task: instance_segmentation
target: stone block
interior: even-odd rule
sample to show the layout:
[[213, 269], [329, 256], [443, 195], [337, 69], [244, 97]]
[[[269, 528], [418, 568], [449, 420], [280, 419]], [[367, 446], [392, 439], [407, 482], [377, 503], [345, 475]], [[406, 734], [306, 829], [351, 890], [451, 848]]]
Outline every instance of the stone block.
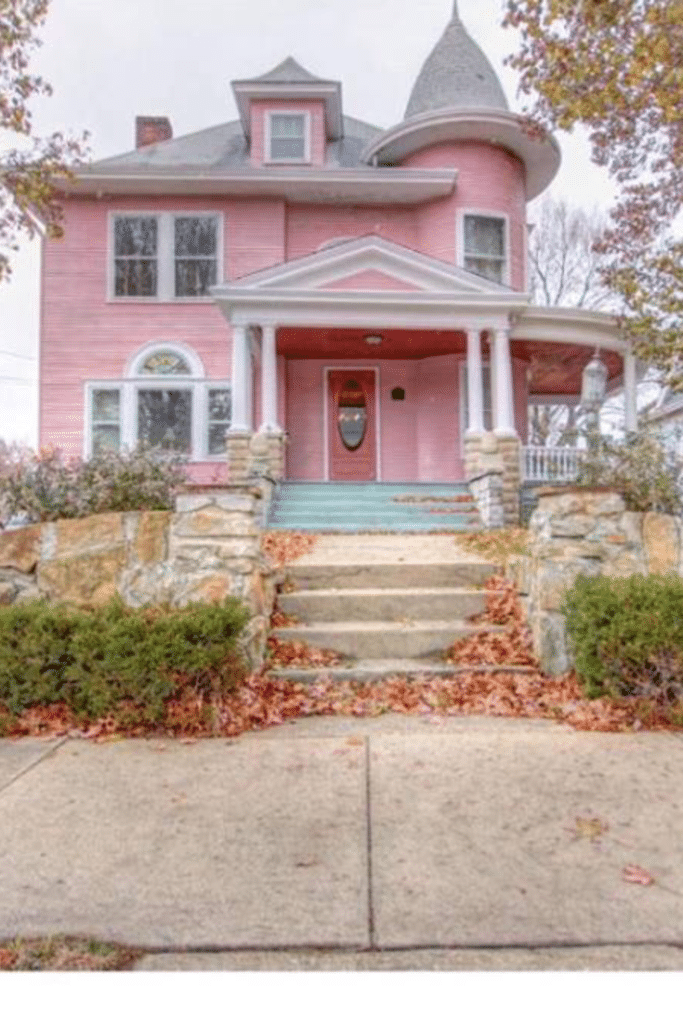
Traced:
[[136, 559], [143, 564], [158, 563], [164, 561], [167, 556], [168, 544], [168, 538], [171, 516], [170, 511], [148, 511], [140, 513], [133, 548]]
[[628, 550], [622, 549], [611, 557], [605, 559], [601, 564], [601, 570], [603, 575], [616, 578], [626, 577], [638, 574], [645, 575], [647, 571], [643, 550]]
[[252, 536], [258, 533], [257, 527], [252, 516], [246, 513], [230, 512], [216, 506], [212, 505], [189, 513], [177, 513], [173, 520], [172, 529], [172, 534], [178, 537], [246, 536]]
[[118, 548], [123, 549], [125, 540], [124, 531], [124, 516], [120, 513], [106, 513], [81, 519], [63, 520], [56, 523], [56, 544], [54, 555], [55, 559], [64, 559], [99, 553]]
[[212, 538], [208, 542], [197, 538], [174, 538], [171, 548], [171, 556], [173, 560], [182, 559], [189, 563], [202, 563], [208, 560], [221, 564], [228, 560], [239, 558], [256, 558], [259, 552], [260, 541], [257, 536], [242, 538], [234, 537], [223, 540]]
[[677, 573], [680, 561], [680, 550], [679, 527], [674, 516], [652, 512], [644, 514], [643, 525], [643, 538], [647, 568], [649, 574], [660, 574]]
[[542, 613], [537, 615], [532, 623], [532, 632], [534, 652], [538, 658], [542, 669], [546, 674], [552, 677], [559, 676], [570, 670], [572, 666], [572, 660], [568, 650], [564, 616], [556, 613]]
[[174, 594], [174, 604], [181, 607], [190, 603], [199, 602], [219, 603], [225, 600], [228, 596], [235, 595], [235, 581], [228, 572], [217, 572], [201, 576], [191, 576], [184, 581], [180, 580]]
[[40, 558], [41, 550], [41, 537], [43, 528], [40, 524], [0, 533], [0, 567], [16, 569], [22, 572], [32, 572]]
[[539, 564], [536, 573], [536, 578], [533, 590], [534, 597], [541, 611], [551, 611], [556, 612], [560, 610], [567, 590], [571, 587], [579, 575], [594, 576], [600, 575], [601, 569], [601, 563], [596, 560], [581, 558], [562, 562], [558, 561], [554, 562], [548, 561]]
[[550, 530], [553, 537], [579, 538], [584, 537], [592, 531], [595, 522], [594, 517], [584, 514], [560, 514], [556, 513], [550, 516]]
[[38, 568], [38, 585], [41, 593], [51, 599], [81, 606], [92, 606], [104, 604], [118, 593], [119, 577], [126, 563], [125, 552], [122, 550], [71, 558], [57, 559], [41, 563]]

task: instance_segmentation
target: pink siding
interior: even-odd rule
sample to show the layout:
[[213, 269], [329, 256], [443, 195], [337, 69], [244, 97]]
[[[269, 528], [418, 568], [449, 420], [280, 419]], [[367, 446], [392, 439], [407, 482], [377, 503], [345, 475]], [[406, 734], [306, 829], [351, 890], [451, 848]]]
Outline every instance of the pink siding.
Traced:
[[266, 162], [266, 115], [268, 111], [306, 112], [310, 113], [311, 137], [311, 165], [321, 166], [325, 163], [326, 139], [324, 102], [320, 100], [251, 100], [251, 161], [254, 166], [262, 166]]
[[414, 286], [377, 270], [366, 270], [326, 284], [324, 288], [335, 290], [365, 290], [416, 291], [421, 290]]
[[[379, 419], [381, 476], [384, 482], [437, 481], [461, 480], [463, 471], [459, 435], [458, 385], [458, 361], [456, 356], [440, 356], [423, 360], [341, 360], [291, 359], [287, 361], [287, 416], [286, 425], [290, 440], [288, 455], [288, 477], [293, 480], [323, 480], [325, 467], [323, 392], [326, 382], [325, 367], [379, 368]], [[405, 400], [392, 400], [391, 391], [397, 387], [405, 388]]]
[[82, 455], [84, 423], [84, 383], [91, 379], [121, 379], [133, 354], [152, 341], [182, 342], [194, 349], [202, 361], [208, 379], [230, 378], [231, 362], [230, 328], [212, 300], [195, 302], [107, 301], [108, 273], [108, 211], [215, 211], [224, 215], [224, 272], [228, 279], [281, 262], [284, 257], [284, 204], [276, 200], [246, 200], [181, 198], [164, 200], [128, 197], [116, 201], [78, 200], [65, 203], [65, 239], [45, 243], [42, 296], [43, 314], [41, 349], [40, 445], [57, 445], [69, 454]]
[[435, 145], [414, 154], [405, 160], [403, 166], [432, 168], [451, 167], [459, 170], [455, 196], [427, 204], [420, 208], [417, 221], [419, 250], [450, 263], [456, 261], [456, 220], [458, 211], [478, 210], [502, 213], [510, 218], [510, 284], [514, 289], [525, 290], [526, 207], [524, 166], [518, 158], [507, 151], [490, 144], [475, 142], [454, 142]]
[[413, 249], [418, 249], [416, 211], [399, 207], [360, 207], [305, 204], [290, 204], [287, 210], [287, 259], [294, 259], [314, 252], [323, 244], [333, 239], [347, 239], [373, 234]]

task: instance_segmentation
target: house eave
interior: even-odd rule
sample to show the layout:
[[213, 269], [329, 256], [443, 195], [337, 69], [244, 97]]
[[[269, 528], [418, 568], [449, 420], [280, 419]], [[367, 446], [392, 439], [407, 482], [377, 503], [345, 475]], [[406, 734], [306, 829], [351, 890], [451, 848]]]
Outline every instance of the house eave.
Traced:
[[375, 169], [307, 169], [255, 168], [226, 174], [198, 171], [180, 173], [155, 170], [151, 172], [109, 173], [76, 172], [71, 179], [57, 181], [58, 192], [66, 196], [94, 196], [101, 199], [111, 196], [136, 195], [228, 195], [252, 198], [282, 198], [294, 202], [301, 201], [325, 203], [350, 202], [362, 205], [415, 205], [451, 195], [456, 187], [457, 170]]
[[551, 134], [538, 139], [530, 133], [521, 117], [512, 113], [474, 108], [469, 110], [458, 109], [431, 111], [411, 118], [377, 136], [363, 152], [361, 159], [368, 163], [384, 163], [397, 164], [419, 150], [446, 141], [479, 141], [502, 147], [517, 156], [525, 164], [527, 200], [531, 200], [543, 192], [555, 177], [561, 162], [559, 145]]
[[544, 341], [554, 341], [558, 343], [568, 343], [597, 348], [602, 348], [621, 353], [628, 351], [628, 345], [621, 333], [618, 320], [615, 316], [603, 312], [576, 308], [531, 306], [531, 304], [515, 322], [511, 334], [511, 340]]

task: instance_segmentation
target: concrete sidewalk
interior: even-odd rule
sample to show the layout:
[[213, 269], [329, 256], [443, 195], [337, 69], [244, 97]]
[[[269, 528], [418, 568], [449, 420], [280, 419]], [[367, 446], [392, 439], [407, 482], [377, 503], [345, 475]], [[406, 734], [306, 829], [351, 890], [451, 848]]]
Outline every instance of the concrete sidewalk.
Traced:
[[[189, 745], [158, 739], [95, 743], [77, 740], [0, 742], [0, 936], [86, 935], [149, 948], [142, 969], [611, 969], [683, 969], [683, 737], [679, 734], [590, 734], [543, 722], [484, 718], [428, 719], [388, 716], [374, 720], [320, 719], [299, 722], [232, 740], [206, 740]], [[648, 886], [625, 882], [622, 870], [632, 863], [644, 869], [656, 880]]]

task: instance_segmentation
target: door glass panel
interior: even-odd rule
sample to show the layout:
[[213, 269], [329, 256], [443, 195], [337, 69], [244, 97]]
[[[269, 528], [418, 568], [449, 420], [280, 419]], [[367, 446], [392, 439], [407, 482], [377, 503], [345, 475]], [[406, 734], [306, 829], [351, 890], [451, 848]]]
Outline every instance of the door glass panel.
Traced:
[[347, 450], [354, 451], [358, 449], [363, 441], [367, 426], [367, 410], [365, 396], [363, 390], [357, 381], [350, 379], [345, 384], [339, 396], [337, 417], [338, 427], [342, 442]]

